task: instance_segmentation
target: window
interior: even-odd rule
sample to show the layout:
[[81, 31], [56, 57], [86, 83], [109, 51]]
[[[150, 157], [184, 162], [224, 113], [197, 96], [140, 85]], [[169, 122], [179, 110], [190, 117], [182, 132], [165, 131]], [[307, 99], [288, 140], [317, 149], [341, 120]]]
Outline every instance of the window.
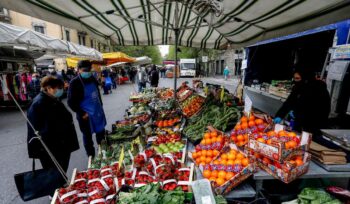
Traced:
[[94, 43], [92, 38], [90, 41], [90, 47], [93, 48], [94, 48]]
[[85, 32], [78, 32], [78, 40], [80, 45], [84, 45], [85, 47], [86, 43], [86, 37], [87, 33]]
[[65, 30], [66, 40], [69, 41], [70, 41], [70, 31], [69, 30]]
[[34, 29], [35, 31], [40, 33], [45, 34], [44, 26], [40, 25], [34, 25]]
[[102, 44], [98, 43], [98, 51], [101, 51], [101, 45]]

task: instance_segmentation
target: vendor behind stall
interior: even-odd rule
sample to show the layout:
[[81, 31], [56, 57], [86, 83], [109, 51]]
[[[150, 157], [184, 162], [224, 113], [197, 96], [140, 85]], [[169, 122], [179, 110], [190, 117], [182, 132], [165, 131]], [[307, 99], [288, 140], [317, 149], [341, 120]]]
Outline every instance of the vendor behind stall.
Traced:
[[297, 70], [294, 74], [294, 85], [291, 93], [278, 112], [277, 111], [276, 117], [274, 120], [275, 123], [280, 123], [285, 116], [289, 113], [294, 117], [294, 122], [293, 129], [297, 131], [305, 131], [310, 132], [316, 135], [319, 135], [320, 129], [327, 128], [328, 122], [328, 118], [330, 111], [330, 96], [327, 89], [326, 84], [322, 81], [316, 80], [315, 76], [312, 72], [305, 70]]

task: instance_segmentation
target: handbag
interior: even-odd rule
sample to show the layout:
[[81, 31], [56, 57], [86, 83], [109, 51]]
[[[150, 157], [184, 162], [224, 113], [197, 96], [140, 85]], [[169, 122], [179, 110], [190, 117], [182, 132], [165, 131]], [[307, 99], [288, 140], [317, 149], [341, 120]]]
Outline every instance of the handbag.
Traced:
[[45, 196], [53, 195], [54, 191], [59, 188], [63, 186], [66, 182], [62, 175], [56, 168], [45, 169], [41, 169], [35, 170], [35, 159], [33, 159], [32, 171], [25, 172], [14, 175], [15, 183], [20, 196], [23, 201], [28, 201]]

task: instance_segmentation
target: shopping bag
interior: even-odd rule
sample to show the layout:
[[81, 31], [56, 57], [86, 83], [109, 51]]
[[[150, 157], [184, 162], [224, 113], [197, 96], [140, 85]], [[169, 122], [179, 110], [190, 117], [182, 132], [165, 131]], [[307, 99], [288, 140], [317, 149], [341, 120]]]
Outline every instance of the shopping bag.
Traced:
[[15, 183], [20, 196], [23, 201], [28, 201], [45, 196], [52, 195], [56, 189], [60, 188], [65, 184], [65, 180], [62, 175], [56, 168], [35, 170], [35, 162], [33, 158], [33, 167], [32, 171], [25, 172], [14, 175]]

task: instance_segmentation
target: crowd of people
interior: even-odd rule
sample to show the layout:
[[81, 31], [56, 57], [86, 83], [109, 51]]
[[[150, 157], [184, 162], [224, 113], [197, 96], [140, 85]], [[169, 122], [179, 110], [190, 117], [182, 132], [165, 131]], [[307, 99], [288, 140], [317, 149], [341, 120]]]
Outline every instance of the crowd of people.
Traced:
[[67, 102], [70, 109], [75, 112], [78, 123], [83, 136], [83, 143], [87, 156], [95, 157], [95, 151], [93, 139], [93, 134], [95, 134], [97, 143], [100, 144], [105, 134], [106, 119], [103, 107], [103, 102], [101, 96], [100, 89], [102, 89], [104, 94], [110, 94], [112, 89], [116, 89], [121, 78], [127, 77], [130, 82], [138, 85], [138, 91], [142, 91], [146, 86], [148, 82], [151, 87], [158, 87], [160, 70], [155, 65], [136, 68], [130, 66], [127, 70], [123, 69], [116, 70], [110, 69], [105, 69], [100, 73], [93, 72], [91, 62], [87, 60], [83, 60], [78, 63], [77, 71], [70, 69], [66, 71], [57, 72], [53, 70], [32, 74], [33, 79], [29, 86], [33, 100], [28, 112], [28, 118], [34, 129], [28, 123], [28, 153], [30, 158], [38, 159], [41, 161], [43, 168], [55, 168], [55, 165], [50, 158], [48, 154], [37, 140], [33, 139], [39, 134], [54, 156], [63, 169], [67, 172], [71, 153], [79, 149], [78, 141], [71, 113], [61, 100], [65, 92], [67, 92]]

